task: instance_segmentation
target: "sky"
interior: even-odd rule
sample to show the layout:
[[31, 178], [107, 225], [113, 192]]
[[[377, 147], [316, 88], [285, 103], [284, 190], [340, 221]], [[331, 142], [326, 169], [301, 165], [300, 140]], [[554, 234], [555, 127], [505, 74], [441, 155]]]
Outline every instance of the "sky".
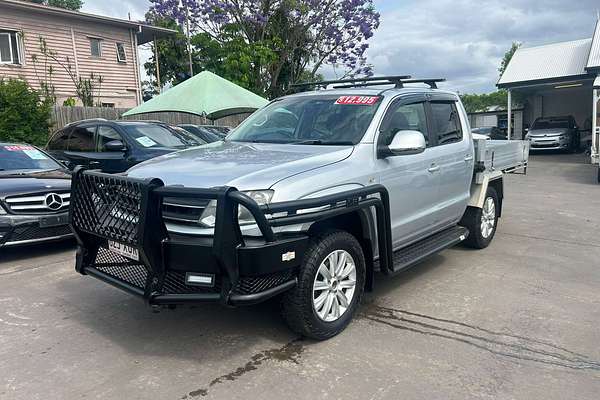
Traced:
[[[592, 37], [600, 6], [600, 0], [479, 0], [375, 0], [375, 5], [381, 16], [381, 25], [369, 42], [368, 62], [374, 65], [375, 75], [411, 75], [415, 77], [437, 78], [442, 77], [448, 80], [442, 87], [463, 93], [486, 93], [494, 90], [501, 58], [515, 40], [527, 47], [558, 42]], [[82, 11], [127, 19], [129, 12], [132, 19], [142, 19], [150, 4], [147, 0], [86, 0]], [[141, 57], [148, 57], [149, 53], [143, 50]], [[331, 71], [324, 71], [325, 75], [331, 75]]]

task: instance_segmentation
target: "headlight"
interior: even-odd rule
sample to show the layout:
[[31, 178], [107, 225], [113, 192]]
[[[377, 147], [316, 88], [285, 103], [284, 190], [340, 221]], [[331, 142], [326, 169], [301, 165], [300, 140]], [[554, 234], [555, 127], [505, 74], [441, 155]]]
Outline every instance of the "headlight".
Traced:
[[[200, 223], [207, 227], [214, 227], [216, 220], [216, 208], [217, 202], [213, 199], [206, 207], [200, 217]], [[250, 197], [260, 205], [269, 204], [274, 194], [274, 190], [255, 190], [253, 191], [243, 191], [243, 193]], [[247, 225], [255, 223], [255, 221], [251, 213], [244, 207], [240, 205], [238, 213], [239, 225]]]

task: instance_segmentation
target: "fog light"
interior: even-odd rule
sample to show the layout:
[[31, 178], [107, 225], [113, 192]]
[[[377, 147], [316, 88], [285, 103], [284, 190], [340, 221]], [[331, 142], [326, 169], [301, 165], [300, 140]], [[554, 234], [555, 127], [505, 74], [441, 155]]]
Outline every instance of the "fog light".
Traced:
[[214, 286], [214, 278], [215, 278], [213, 274], [203, 274], [191, 273], [187, 272], [186, 275], [186, 280], [185, 280], [187, 285], [198, 286]]

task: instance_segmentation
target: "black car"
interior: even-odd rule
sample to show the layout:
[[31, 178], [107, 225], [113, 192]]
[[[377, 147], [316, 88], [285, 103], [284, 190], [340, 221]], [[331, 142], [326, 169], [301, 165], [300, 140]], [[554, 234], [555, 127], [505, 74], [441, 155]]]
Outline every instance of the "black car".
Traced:
[[196, 125], [190, 124], [181, 124], [177, 126], [184, 129], [195, 136], [209, 143], [215, 142], [221, 140], [225, 135], [222, 136], [215, 131], [211, 126]]
[[493, 126], [494, 127], [484, 127], [476, 128], [472, 129], [472, 132], [477, 134], [481, 134], [489, 137], [490, 139], [495, 140], [507, 140], [507, 137], [506, 132], [501, 129], [497, 127]]
[[45, 152], [33, 146], [9, 143], [0, 143], [0, 246], [13, 246], [38, 242], [65, 239], [72, 237], [72, 232], [68, 224], [68, 212], [70, 200], [70, 189], [71, 177], [70, 172]]
[[75, 122], [66, 126], [51, 136], [46, 148], [50, 154], [61, 161], [71, 169], [78, 165], [113, 173], [122, 172], [143, 161], [178, 150], [206, 143], [182, 129], [177, 129], [158, 122], [134, 121], [111, 121], [100, 119]]

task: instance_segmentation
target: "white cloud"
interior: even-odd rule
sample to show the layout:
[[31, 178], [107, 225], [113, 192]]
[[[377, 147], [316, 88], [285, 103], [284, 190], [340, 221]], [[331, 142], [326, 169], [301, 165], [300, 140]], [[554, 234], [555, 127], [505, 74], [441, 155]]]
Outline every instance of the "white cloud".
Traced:
[[[409, 74], [421, 77], [444, 77], [448, 79], [445, 87], [463, 92], [484, 92], [493, 90], [498, 77], [498, 68], [501, 58], [513, 41], [523, 42], [526, 46], [591, 37], [600, 3], [596, 0], [578, 0], [574, 1], [550, 0], [375, 0], [376, 7], [382, 15], [382, 25], [370, 41], [369, 62], [374, 65], [376, 74]], [[142, 19], [150, 4], [148, 0], [86, 0], [83, 11], [122, 18]], [[325, 75], [331, 75], [332, 71], [325, 71]], [[146, 60], [150, 53], [145, 52]]]

